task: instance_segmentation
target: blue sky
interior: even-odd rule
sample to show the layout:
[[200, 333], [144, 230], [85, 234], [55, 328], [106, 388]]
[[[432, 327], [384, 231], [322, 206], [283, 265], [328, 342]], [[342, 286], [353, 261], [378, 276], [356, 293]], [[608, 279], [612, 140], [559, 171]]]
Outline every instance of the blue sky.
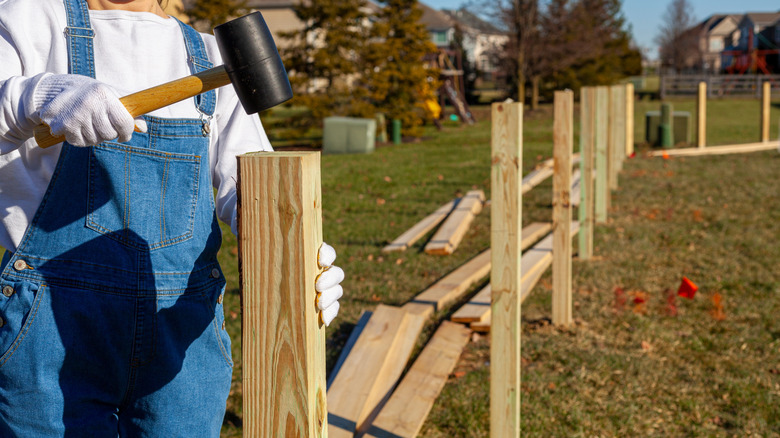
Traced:
[[[632, 33], [637, 44], [644, 49], [647, 58], [657, 58], [657, 48], [653, 41], [658, 32], [658, 28], [666, 8], [671, 0], [623, 0], [623, 12], [632, 29]], [[715, 13], [775, 12], [780, 10], [780, 1], [772, 0], [689, 0], [693, 7], [695, 18], [701, 20]], [[425, 4], [436, 9], [455, 9], [465, 2], [460, 0], [420, 0]]]

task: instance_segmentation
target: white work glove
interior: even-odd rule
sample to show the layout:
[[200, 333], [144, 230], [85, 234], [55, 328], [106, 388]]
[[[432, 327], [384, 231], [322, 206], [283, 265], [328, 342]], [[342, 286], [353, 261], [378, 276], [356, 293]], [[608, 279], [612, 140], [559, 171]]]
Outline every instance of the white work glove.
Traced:
[[113, 88], [95, 79], [83, 75], [65, 74], [52, 74], [46, 76], [38, 83], [33, 95], [34, 117], [38, 123], [47, 123], [53, 135], [64, 135], [68, 143], [77, 146], [87, 146], [118, 138], [120, 142], [130, 141], [134, 128], [134, 119], [120, 101], [118, 94]]
[[316, 279], [315, 289], [318, 293], [317, 300], [317, 305], [320, 311], [320, 316], [324, 324], [328, 326], [338, 313], [339, 307], [340, 306], [338, 300], [343, 296], [343, 290], [340, 284], [345, 278], [344, 272], [341, 268], [332, 265], [336, 258], [336, 253], [333, 247], [325, 243], [323, 243], [318, 252], [318, 266], [325, 269]]

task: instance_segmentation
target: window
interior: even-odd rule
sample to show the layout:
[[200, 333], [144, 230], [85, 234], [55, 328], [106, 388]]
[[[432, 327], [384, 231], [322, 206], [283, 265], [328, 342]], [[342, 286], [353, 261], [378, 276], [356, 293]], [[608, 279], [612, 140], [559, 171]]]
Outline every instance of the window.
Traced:
[[711, 38], [709, 42], [709, 51], [712, 52], [721, 52], [724, 48], [724, 43], [723, 39], [719, 38]]
[[437, 31], [433, 32], [433, 42], [437, 45], [444, 45], [448, 44], [447, 32], [445, 31]]

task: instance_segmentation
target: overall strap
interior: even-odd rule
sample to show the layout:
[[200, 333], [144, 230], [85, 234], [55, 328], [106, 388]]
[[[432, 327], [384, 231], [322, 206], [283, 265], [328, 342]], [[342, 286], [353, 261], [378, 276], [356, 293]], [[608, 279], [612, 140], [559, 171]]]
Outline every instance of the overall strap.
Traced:
[[90, 25], [88, 8], [85, 0], [64, 0], [67, 18], [67, 25], [65, 32], [68, 41], [69, 53], [69, 73], [74, 74], [78, 74], [95, 78], [94, 53], [93, 46], [94, 32]]
[[[182, 31], [186, 46], [191, 73], [195, 74], [213, 67], [213, 63], [209, 60], [202, 37], [195, 29], [177, 19]], [[195, 97], [196, 106], [199, 112], [207, 116], [213, 115], [216, 103], [216, 92], [212, 90]]]

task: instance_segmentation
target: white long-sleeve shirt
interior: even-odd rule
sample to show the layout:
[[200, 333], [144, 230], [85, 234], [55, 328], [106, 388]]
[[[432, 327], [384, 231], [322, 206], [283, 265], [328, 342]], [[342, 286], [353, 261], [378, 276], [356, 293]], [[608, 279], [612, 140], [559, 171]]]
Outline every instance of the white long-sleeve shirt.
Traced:
[[[68, 48], [64, 30], [67, 24], [63, 0], [0, 0], [0, 224], [0, 246], [15, 252], [45, 193], [58, 159], [61, 145], [40, 149], [31, 137], [35, 122], [30, 120], [33, 89], [41, 73], [68, 74]], [[185, 44], [179, 25], [173, 18], [165, 19], [151, 13], [110, 10], [106, 11], [90, 11], [90, 21], [95, 32], [94, 47], [96, 78], [114, 87], [121, 96], [190, 75]], [[216, 111], [211, 122], [210, 163], [211, 174], [216, 193], [217, 216], [235, 229], [236, 207], [236, 156], [246, 152], [272, 149], [259, 118], [245, 113], [232, 87], [228, 86], [217, 89]], [[155, 116], [169, 118], [200, 118], [192, 98], [149, 113]], [[222, 63], [214, 36], [202, 35], [209, 57], [215, 66]]]

